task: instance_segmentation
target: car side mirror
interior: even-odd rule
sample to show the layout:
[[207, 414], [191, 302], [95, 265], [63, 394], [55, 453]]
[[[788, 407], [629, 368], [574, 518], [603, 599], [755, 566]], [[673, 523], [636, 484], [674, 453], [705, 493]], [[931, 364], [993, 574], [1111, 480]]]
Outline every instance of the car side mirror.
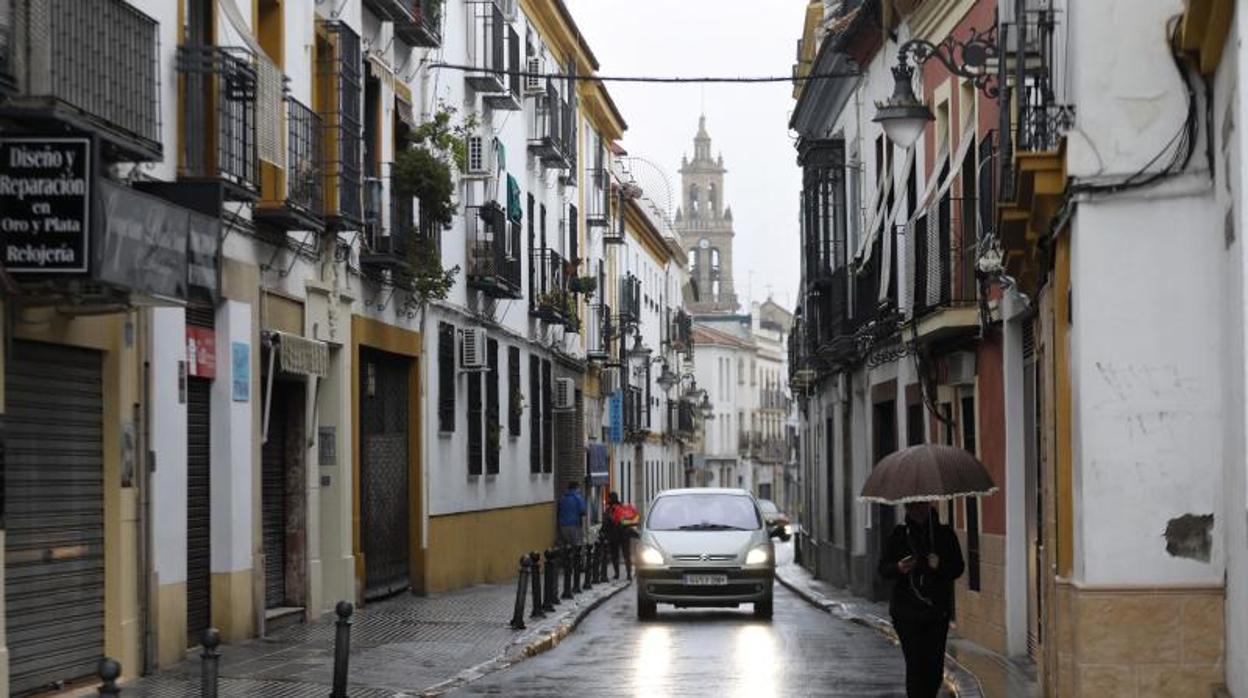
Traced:
[[790, 540], [790, 534], [786, 533], [786, 526], [777, 526], [772, 528], [769, 533], [770, 537], [775, 538], [779, 538], [782, 542], [786, 542]]

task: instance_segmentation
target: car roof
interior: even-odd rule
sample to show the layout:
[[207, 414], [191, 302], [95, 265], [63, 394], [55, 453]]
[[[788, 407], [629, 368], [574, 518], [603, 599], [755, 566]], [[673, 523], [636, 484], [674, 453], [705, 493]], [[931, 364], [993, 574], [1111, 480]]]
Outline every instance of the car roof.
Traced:
[[702, 487], [698, 488], [682, 488], [666, 490], [659, 493], [658, 497], [701, 494], [720, 494], [742, 496], [751, 496], [749, 492], [740, 488], [717, 488]]

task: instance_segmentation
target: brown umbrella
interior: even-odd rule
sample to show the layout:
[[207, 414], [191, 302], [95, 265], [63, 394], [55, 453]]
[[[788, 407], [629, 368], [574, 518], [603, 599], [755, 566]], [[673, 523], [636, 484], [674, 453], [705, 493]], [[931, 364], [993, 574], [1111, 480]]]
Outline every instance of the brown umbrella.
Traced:
[[885, 456], [871, 471], [859, 497], [860, 501], [887, 504], [902, 504], [910, 502], [944, 500], [962, 497], [991, 495], [998, 489], [983, 464], [968, 451], [946, 445], [924, 444], [909, 447]]

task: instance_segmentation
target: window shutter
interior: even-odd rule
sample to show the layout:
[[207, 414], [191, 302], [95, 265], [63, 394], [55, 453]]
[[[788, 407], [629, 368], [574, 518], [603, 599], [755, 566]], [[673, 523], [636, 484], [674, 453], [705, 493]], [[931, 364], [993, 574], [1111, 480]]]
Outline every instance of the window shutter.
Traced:
[[569, 209], [569, 237], [567, 250], [569, 261], [574, 263], [579, 259], [578, 240], [579, 236], [578, 225], [578, 211], [576, 206], [570, 204]]
[[449, 323], [439, 322], [438, 375], [438, 387], [439, 397], [438, 408], [439, 430], [443, 432], [454, 432], [455, 428], [455, 326]]
[[487, 343], [488, 368], [486, 391], [486, 469], [486, 474], [497, 474], [499, 470], [499, 461], [502, 435], [499, 410], [499, 385], [500, 373], [499, 368], [498, 341], [490, 338]]
[[469, 475], [482, 475], [483, 457], [483, 438], [481, 384], [482, 373], [478, 372], [468, 373], [468, 404], [467, 408], [468, 426], [468, 444], [467, 451]]
[[530, 354], [529, 379], [530, 387], [529, 394], [531, 402], [530, 407], [530, 464], [532, 473], [540, 473], [542, 469], [541, 451], [542, 435], [542, 406], [540, 398], [541, 394], [541, 371], [540, 362], [537, 356]]
[[519, 408], [523, 399], [521, 392], [520, 359], [520, 352], [519, 347], [508, 347], [508, 376], [509, 388], [508, 393], [510, 402], [508, 408], [508, 425], [510, 435], [518, 437], [521, 433], [521, 412]]
[[542, 363], [542, 427], [543, 431], [542, 448], [542, 472], [550, 474], [553, 470], [553, 422], [552, 399], [553, 388], [552, 371], [552, 363], [545, 359]]

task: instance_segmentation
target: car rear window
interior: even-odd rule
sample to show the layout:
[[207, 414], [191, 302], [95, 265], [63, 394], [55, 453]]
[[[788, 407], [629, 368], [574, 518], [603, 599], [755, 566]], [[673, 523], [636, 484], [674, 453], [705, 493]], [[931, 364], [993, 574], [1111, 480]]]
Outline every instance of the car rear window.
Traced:
[[755, 530], [761, 527], [761, 522], [756, 508], [749, 497], [729, 494], [689, 494], [660, 497], [653, 504], [647, 520], [647, 528], [651, 530]]

